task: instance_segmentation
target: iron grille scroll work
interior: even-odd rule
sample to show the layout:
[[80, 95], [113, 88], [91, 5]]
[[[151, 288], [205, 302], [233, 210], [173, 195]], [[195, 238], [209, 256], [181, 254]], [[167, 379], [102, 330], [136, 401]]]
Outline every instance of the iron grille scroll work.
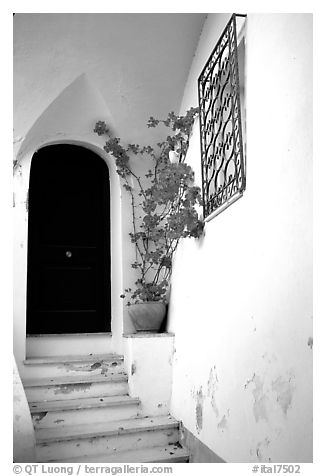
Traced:
[[218, 213], [223, 210], [237, 198], [241, 196], [245, 188], [245, 173], [242, 134], [237, 44], [236, 16], [247, 16], [233, 14], [198, 79], [200, 119], [203, 206], [204, 219], [214, 212]]

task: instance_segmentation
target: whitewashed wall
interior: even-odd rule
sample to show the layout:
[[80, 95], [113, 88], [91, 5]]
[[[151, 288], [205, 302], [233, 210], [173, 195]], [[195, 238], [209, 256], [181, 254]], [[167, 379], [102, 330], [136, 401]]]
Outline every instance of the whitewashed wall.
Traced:
[[[171, 412], [200, 440], [227, 462], [271, 461], [276, 462], [312, 462], [312, 16], [308, 14], [249, 14], [247, 20], [246, 47], [246, 77], [245, 81], [247, 144], [247, 189], [241, 199], [206, 225], [205, 237], [199, 242], [184, 241], [175, 259], [168, 330], [175, 332], [175, 348]], [[182, 112], [197, 104], [197, 78], [209, 54], [219, 37], [229, 15], [208, 15], [189, 75], [182, 106]], [[197, 180], [200, 184], [200, 153], [197, 123], [187, 160], [197, 172]]]

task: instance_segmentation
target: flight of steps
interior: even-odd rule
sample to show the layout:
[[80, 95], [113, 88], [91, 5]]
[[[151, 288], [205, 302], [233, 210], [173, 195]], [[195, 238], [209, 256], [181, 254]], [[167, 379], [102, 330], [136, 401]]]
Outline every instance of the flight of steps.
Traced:
[[123, 356], [112, 354], [89, 355], [28, 358], [24, 363], [25, 367], [23, 383], [33, 420], [35, 430], [37, 462], [72, 462], [141, 463], [189, 462], [189, 452], [179, 444], [179, 422], [169, 415], [157, 416], [140, 416], [141, 401], [137, 398], [133, 398], [128, 395], [128, 378], [124, 368]]

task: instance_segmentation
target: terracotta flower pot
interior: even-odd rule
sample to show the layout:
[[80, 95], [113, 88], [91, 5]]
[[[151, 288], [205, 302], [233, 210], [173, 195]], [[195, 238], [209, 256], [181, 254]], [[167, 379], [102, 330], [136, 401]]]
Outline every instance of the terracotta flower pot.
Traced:
[[166, 304], [161, 302], [155, 301], [146, 302], [135, 304], [128, 306], [128, 312], [134, 325], [137, 332], [158, 332], [164, 319], [166, 312]]

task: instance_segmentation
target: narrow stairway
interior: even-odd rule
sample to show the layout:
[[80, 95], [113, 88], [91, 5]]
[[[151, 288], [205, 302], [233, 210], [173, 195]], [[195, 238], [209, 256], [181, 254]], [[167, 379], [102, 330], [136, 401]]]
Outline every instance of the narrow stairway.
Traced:
[[180, 429], [179, 422], [170, 415], [156, 416], [141, 416], [141, 401], [128, 395], [128, 378], [124, 368], [123, 356], [111, 354], [29, 358], [24, 362], [26, 373], [23, 383], [30, 408], [35, 429], [37, 462], [60, 462], [153, 463], [189, 462], [189, 452], [179, 444]]

